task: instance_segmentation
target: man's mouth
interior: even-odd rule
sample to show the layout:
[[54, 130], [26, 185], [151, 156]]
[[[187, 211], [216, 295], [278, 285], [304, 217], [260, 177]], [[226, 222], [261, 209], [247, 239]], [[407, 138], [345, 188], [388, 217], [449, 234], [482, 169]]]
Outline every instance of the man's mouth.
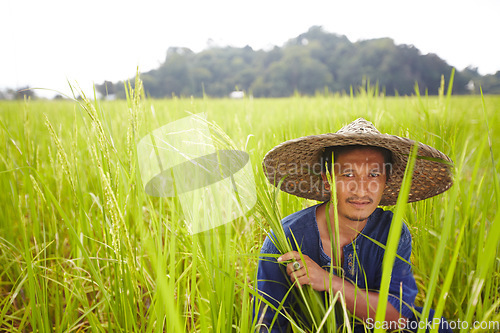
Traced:
[[365, 207], [370, 204], [373, 203], [373, 200], [369, 198], [357, 199], [352, 199], [350, 198], [346, 200], [348, 203], [356, 207], [361, 208]]

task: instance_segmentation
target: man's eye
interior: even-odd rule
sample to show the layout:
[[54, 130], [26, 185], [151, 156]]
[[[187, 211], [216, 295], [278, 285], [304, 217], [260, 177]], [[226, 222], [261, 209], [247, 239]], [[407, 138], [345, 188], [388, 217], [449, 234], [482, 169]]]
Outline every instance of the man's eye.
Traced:
[[382, 174], [376, 172], [372, 172], [371, 174], [370, 172], [370, 177], [378, 177]]
[[352, 177], [355, 175], [353, 173], [349, 172], [345, 173], [343, 173], [342, 176], [345, 177]]

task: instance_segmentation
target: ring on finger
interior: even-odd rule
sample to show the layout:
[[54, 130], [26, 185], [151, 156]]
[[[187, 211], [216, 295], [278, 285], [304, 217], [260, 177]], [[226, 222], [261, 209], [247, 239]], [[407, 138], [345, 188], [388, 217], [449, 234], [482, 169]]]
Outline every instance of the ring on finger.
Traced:
[[293, 266], [294, 270], [296, 271], [300, 269], [301, 268], [301, 264], [297, 261], [295, 261], [292, 266]]

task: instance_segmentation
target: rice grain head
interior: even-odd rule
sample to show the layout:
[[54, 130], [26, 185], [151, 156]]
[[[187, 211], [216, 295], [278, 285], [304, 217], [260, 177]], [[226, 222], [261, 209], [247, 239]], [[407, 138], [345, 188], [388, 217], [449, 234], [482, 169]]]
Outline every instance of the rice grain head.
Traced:
[[56, 146], [57, 150], [57, 156], [64, 173], [66, 176], [70, 184], [73, 193], [76, 198], [76, 189], [67, 155], [63, 146], [53, 127], [48, 118], [44, 112], [45, 123], [49, 131], [52, 140]]
[[33, 175], [30, 174], [30, 178], [33, 185], [34, 190], [36, 191], [41, 198], [44, 203], [46, 203], [46, 201], [45, 197]]

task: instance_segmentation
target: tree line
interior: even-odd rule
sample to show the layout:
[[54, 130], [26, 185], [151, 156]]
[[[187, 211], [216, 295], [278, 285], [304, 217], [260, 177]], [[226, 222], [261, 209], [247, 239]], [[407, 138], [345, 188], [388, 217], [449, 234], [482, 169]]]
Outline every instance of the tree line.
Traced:
[[[197, 53], [183, 47], [173, 47], [168, 49], [166, 59], [158, 68], [141, 74], [145, 90], [150, 97], [157, 98], [176, 96], [203, 96], [222, 97], [237, 89], [255, 97], [286, 97], [294, 94], [313, 95], [319, 92], [348, 92], [353, 88], [365, 85], [367, 81], [376, 86], [387, 95], [410, 95], [415, 93], [417, 86], [420, 94], [438, 94], [442, 74], [448, 80], [453, 67], [435, 54], [423, 54], [412, 45], [396, 45], [392, 39], [384, 38], [360, 41], [352, 43], [346, 37], [324, 31], [321, 27], [315, 26], [297, 37], [289, 40], [283, 47], [275, 47], [270, 50], [254, 50], [248, 46], [242, 48], [228, 47], [212, 47]], [[463, 70], [455, 72], [453, 90], [455, 94], [477, 93], [480, 85], [484, 93], [500, 94], [500, 71], [493, 75], [480, 76], [476, 68], [469, 67]], [[118, 98], [124, 98], [123, 82], [112, 82], [106, 81], [95, 88], [104, 96], [114, 95]]]

